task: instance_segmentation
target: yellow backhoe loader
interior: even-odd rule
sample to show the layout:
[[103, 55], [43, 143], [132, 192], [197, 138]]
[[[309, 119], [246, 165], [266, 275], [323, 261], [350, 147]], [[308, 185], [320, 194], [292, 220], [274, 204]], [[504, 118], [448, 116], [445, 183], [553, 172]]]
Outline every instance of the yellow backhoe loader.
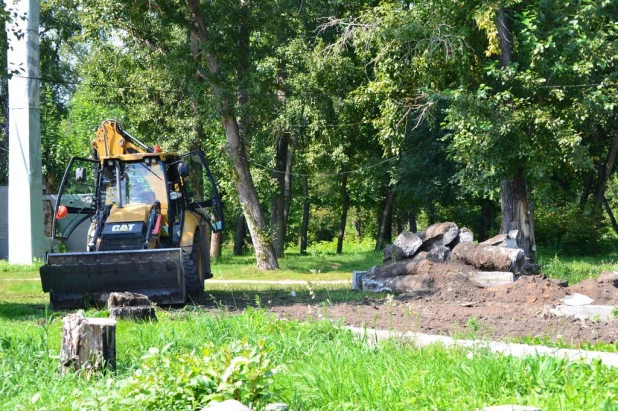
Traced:
[[62, 179], [57, 199], [51, 235], [65, 245], [71, 235], [83, 235], [83, 249], [47, 254], [45, 263], [40, 269], [43, 290], [50, 293], [50, 300], [53, 308], [71, 308], [105, 302], [110, 292], [126, 291], [144, 294], [158, 304], [184, 304], [189, 296], [203, 294], [204, 280], [211, 277], [209, 249], [211, 232], [220, 232], [223, 228], [222, 204], [215, 182], [202, 151], [198, 150], [183, 154], [161, 151], [160, 146], [148, 147], [122, 129], [116, 120], [107, 120], [98, 129], [92, 144], [92, 158], [72, 157]]

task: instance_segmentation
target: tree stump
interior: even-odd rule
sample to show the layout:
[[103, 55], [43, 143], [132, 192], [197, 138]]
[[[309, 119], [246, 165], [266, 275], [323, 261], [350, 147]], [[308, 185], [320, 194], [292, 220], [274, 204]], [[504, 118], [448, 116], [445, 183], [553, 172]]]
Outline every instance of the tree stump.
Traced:
[[116, 320], [104, 318], [85, 318], [81, 313], [69, 315], [63, 318], [63, 333], [59, 369], [62, 374], [72, 371], [85, 370], [89, 372], [101, 371], [105, 366], [115, 371], [116, 363], [116, 346], [115, 342], [116, 328]]
[[123, 318], [123, 319], [138, 320], [156, 320], [156, 313], [151, 301], [146, 295], [128, 292], [111, 292], [108, 301], [108, 309], [110, 312], [111, 318], [115, 320]]

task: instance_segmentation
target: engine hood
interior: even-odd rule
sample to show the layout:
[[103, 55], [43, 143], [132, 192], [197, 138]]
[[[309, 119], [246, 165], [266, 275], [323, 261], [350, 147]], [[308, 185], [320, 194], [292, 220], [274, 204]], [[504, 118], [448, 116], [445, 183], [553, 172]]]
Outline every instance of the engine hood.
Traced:
[[148, 218], [152, 205], [150, 204], [130, 204], [120, 208], [114, 205], [112, 209], [110, 210], [110, 214], [105, 223], [137, 222], [146, 222]]

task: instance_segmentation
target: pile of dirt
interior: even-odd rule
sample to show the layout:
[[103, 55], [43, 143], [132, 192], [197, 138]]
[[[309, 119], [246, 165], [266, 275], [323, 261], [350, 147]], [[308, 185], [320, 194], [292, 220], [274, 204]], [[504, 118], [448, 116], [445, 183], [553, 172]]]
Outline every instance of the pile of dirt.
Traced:
[[593, 279], [588, 279], [572, 286], [568, 287], [569, 293], [577, 293], [585, 295], [593, 299], [593, 304], [600, 305], [614, 305], [618, 306], [618, 289], [612, 282], [608, 281]]
[[557, 281], [545, 278], [543, 275], [532, 275], [530, 276], [521, 276], [515, 282], [501, 286], [488, 288], [482, 292], [486, 300], [506, 303], [547, 304], [559, 304], [561, 299], [570, 293], [568, 289], [559, 285]]

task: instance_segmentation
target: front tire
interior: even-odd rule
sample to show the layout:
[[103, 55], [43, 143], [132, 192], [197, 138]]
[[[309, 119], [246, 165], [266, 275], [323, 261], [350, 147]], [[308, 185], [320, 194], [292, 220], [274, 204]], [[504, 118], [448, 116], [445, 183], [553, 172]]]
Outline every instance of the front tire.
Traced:
[[186, 291], [189, 296], [194, 296], [203, 294], [204, 290], [204, 265], [202, 247], [202, 243], [200, 240], [200, 232], [195, 232], [192, 249], [190, 254], [185, 252], [183, 256], [184, 274]]

